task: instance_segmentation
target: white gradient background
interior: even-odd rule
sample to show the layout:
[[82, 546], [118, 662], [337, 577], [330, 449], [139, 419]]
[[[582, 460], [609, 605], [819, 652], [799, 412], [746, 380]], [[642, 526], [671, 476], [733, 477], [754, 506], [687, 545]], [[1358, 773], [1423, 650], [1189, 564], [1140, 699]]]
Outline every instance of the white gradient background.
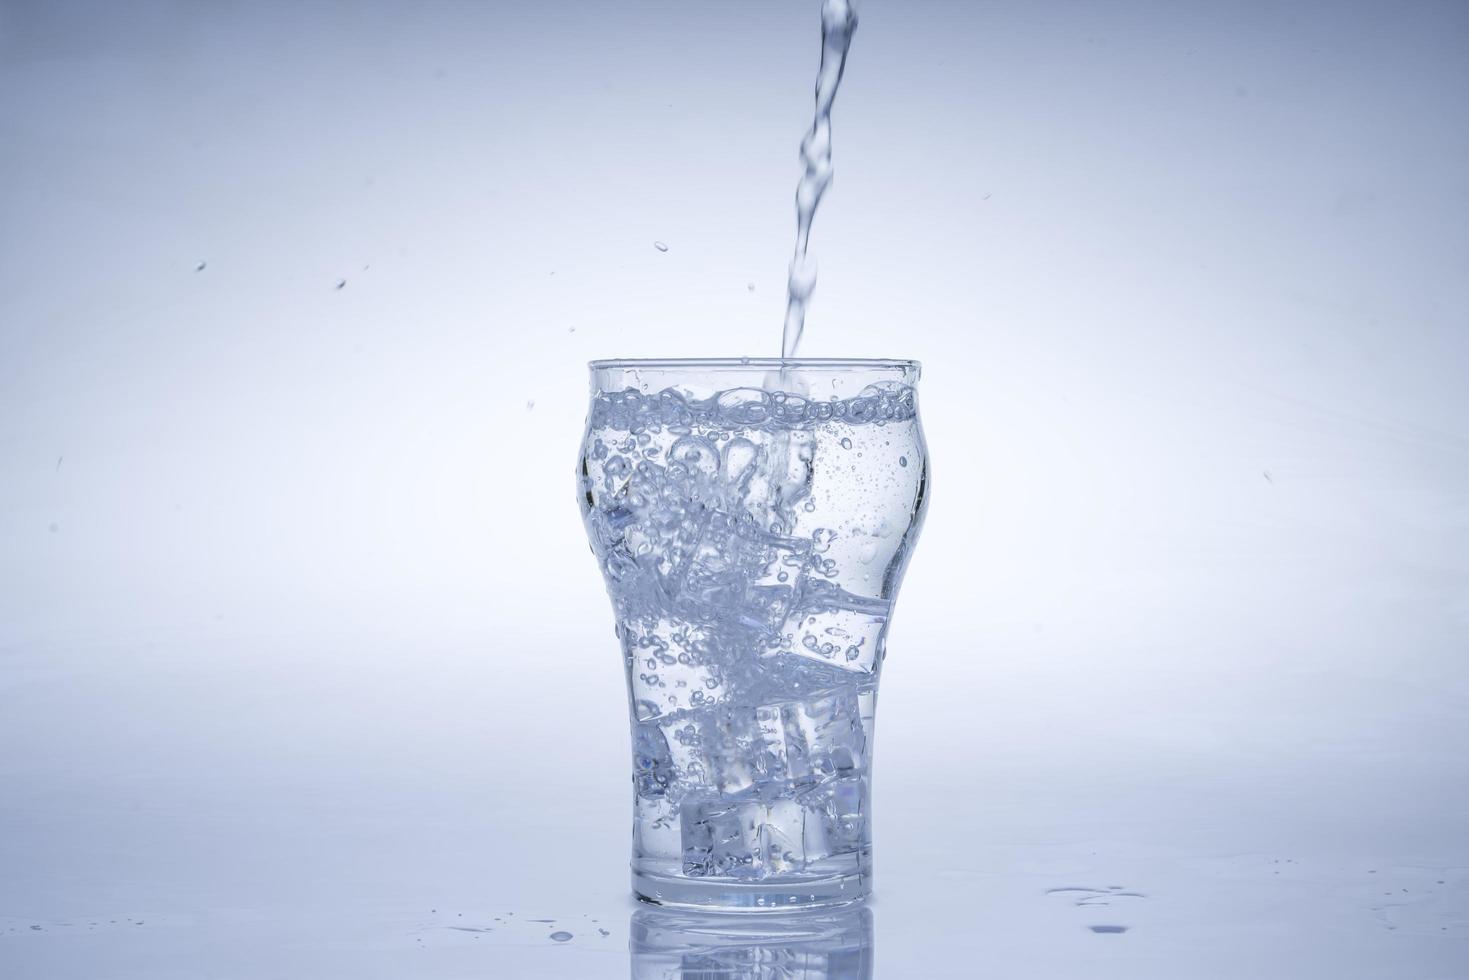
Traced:
[[[609, 612], [573, 503], [572, 472], [590, 357], [777, 353], [797, 163], [818, 50], [816, 2], [395, 3], [0, 3], [0, 975], [19, 977], [627, 977], [625, 700]], [[900, 599], [883, 683], [877, 787], [876, 976], [1462, 978], [1469, 944], [1469, 6], [1442, 3], [946, 3], [867, 0], [835, 117], [835, 180], [812, 237], [821, 272], [803, 353], [922, 359], [921, 403], [936, 474], [928, 522]], [[1079, 910], [1046, 888], [1114, 884], [1148, 894], [1129, 906]], [[562, 922], [572, 943], [492, 922], [510, 912]]]

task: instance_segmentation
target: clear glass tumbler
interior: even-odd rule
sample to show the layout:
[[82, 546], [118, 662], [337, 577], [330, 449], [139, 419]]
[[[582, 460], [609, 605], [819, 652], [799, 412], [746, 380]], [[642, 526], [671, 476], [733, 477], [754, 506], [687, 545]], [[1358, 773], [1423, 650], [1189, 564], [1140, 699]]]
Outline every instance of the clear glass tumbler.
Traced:
[[632, 853], [633, 889], [644, 901], [683, 908], [776, 910], [860, 901], [871, 889], [870, 783], [876, 694], [893, 604], [925, 513], [929, 466], [915, 398], [920, 366], [915, 361], [713, 359], [592, 361], [590, 415], [577, 469], [578, 501], [613, 604], [627, 676], [632, 735], [635, 806]]

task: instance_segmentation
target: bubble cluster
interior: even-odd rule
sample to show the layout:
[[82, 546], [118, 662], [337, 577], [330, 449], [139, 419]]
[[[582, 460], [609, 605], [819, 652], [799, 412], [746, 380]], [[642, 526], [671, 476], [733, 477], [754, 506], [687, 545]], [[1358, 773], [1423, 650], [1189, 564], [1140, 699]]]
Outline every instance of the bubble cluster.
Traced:
[[[782, 429], [809, 429], [831, 421], [857, 425], [910, 421], [916, 417], [916, 400], [914, 387], [891, 382], [869, 386], [856, 396], [845, 399], [817, 400], [793, 393], [752, 388], [729, 389], [699, 400], [671, 388], [648, 394], [634, 388], [597, 395], [593, 402], [590, 420], [592, 427], [634, 432], [665, 427], [679, 427], [688, 432], [695, 426], [772, 431]], [[849, 438], [844, 440], [844, 447], [852, 446]]]

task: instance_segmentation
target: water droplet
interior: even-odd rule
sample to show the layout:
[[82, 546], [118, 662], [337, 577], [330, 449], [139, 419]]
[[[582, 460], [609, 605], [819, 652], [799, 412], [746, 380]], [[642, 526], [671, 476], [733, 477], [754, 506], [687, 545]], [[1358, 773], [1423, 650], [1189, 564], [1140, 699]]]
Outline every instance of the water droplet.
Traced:
[[609, 931], [603, 928], [599, 928], [598, 931], [604, 938], [610, 935]]
[[196, 264], [194, 271], [196, 272], [200, 272], [204, 271], [207, 267], [207, 262], [202, 260]]
[[573, 937], [572, 933], [565, 931], [559, 931], [551, 933], [550, 937], [553, 941], [562, 943], [570, 941]]
[[851, 439], [845, 437], [840, 440], [841, 448], [850, 450], [852, 448], [853, 444]]
[[342, 278], [337, 280], [335, 284], [335, 290], [343, 290], [347, 283], [346, 279]]
[[907, 467], [908, 463], [906, 456], [900, 456], [899, 463], [901, 467]]
[[568, 333], [574, 333], [576, 332], [576, 328], [575, 326], [571, 326], [569, 327], [568, 328]]
[[1119, 925], [1094, 925], [1089, 927], [1092, 932], [1098, 934], [1121, 934], [1127, 932], [1130, 927]]
[[661, 241], [654, 241], [654, 246], [658, 251], [666, 253], [669, 249], [669, 246], [665, 243]]

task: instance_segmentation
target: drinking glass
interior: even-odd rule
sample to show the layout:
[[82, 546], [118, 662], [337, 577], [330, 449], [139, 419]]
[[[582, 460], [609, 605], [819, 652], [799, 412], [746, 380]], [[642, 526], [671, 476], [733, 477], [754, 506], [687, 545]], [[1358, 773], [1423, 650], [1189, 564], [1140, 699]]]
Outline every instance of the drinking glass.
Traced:
[[607, 584], [626, 672], [632, 740], [633, 891], [643, 901], [680, 908], [774, 910], [858, 902], [870, 893], [872, 865], [870, 785], [876, 698], [895, 598], [927, 508], [928, 460], [917, 408], [918, 363], [904, 360], [598, 360], [591, 363], [591, 406], [577, 470], [577, 494], [592, 549]]

